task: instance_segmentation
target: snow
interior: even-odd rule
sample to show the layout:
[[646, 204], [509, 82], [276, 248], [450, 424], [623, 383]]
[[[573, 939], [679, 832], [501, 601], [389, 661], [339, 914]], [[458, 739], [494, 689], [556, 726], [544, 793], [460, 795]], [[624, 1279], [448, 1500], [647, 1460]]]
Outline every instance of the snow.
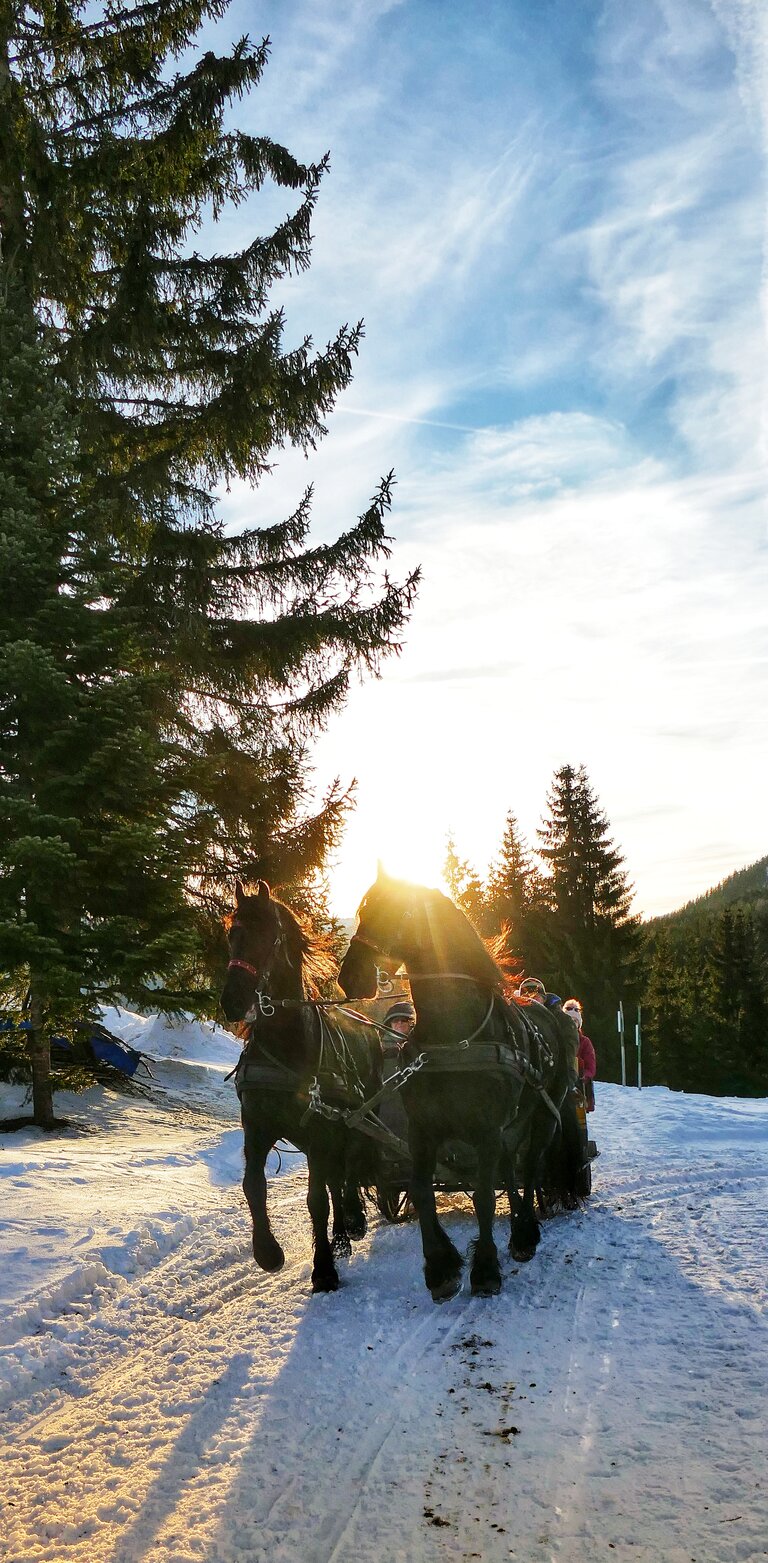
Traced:
[[[211, 1026], [112, 1013], [107, 1027], [152, 1055], [155, 1077], [138, 1092], [96, 1087], [82, 1097], [57, 1097], [57, 1109], [73, 1126], [54, 1137], [30, 1130], [0, 1135], [0, 1410], [4, 1435], [0, 1558], [5, 1563], [433, 1563], [476, 1558], [536, 1563], [731, 1563], [768, 1557], [765, 1454], [768, 1101], [724, 1100], [599, 1084], [593, 1196], [584, 1209], [546, 1222], [539, 1254], [525, 1267], [509, 1259], [502, 1200], [497, 1221], [505, 1290], [493, 1300], [460, 1296], [436, 1308], [423, 1286], [417, 1225], [388, 1226], [371, 1211], [369, 1235], [354, 1250], [335, 1296], [310, 1296], [310, 1236], [301, 1157], [286, 1156], [269, 1189], [273, 1220], [288, 1259], [281, 1274], [265, 1276], [251, 1259], [236, 1097], [225, 1075], [238, 1055], [235, 1040]], [[475, 1231], [471, 1208], [460, 1196], [441, 1199], [444, 1223], [462, 1248]], [[20, 1112], [20, 1094], [1, 1087], [0, 1114]]]

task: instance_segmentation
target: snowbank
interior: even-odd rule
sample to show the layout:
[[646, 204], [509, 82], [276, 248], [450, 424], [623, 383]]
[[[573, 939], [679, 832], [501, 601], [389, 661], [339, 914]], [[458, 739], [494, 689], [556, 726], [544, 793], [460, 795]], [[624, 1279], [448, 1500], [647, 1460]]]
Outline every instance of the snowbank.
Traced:
[[108, 1007], [103, 1010], [103, 1023], [107, 1029], [134, 1048], [145, 1053], [152, 1059], [167, 1059], [230, 1069], [234, 1067], [243, 1044], [233, 1034], [211, 1021], [198, 1021], [186, 1016], [171, 1018], [156, 1014], [143, 1015], [126, 1009]]

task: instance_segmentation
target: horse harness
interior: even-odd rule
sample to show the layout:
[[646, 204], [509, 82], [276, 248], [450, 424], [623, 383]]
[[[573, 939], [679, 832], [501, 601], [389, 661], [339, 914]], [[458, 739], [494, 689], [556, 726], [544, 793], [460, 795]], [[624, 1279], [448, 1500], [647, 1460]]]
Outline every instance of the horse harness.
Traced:
[[[306, 1095], [311, 1107], [323, 1094], [350, 1107], [359, 1105], [365, 1096], [365, 1088], [355, 1061], [342, 1030], [325, 1012], [326, 1006], [307, 1000], [277, 1000], [259, 991], [253, 1007], [246, 1019], [250, 1023], [250, 1035], [233, 1074], [238, 1097], [249, 1089], [270, 1090]], [[319, 1033], [317, 1064], [299, 1071], [289, 1066], [273, 1055], [257, 1029], [258, 1017], [269, 1018], [279, 1009], [290, 1007], [309, 1012], [309, 1025], [316, 1017]]]
[[[545, 1088], [544, 1081], [554, 1062], [554, 1055], [551, 1045], [539, 1027], [523, 1008], [512, 1009], [499, 995], [492, 993], [488, 1008], [481, 1023], [471, 1035], [455, 1042], [423, 1047], [419, 1054], [421, 1067], [427, 1066], [430, 1073], [454, 1072], [493, 1073], [502, 1078], [512, 1076], [535, 1090], [559, 1124], [561, 1115]], [[506, 1035], [501, 1040], [483, 1039], [483, 1034], [495, 1012], [502, 1021]], [[520, 1046], [514, 1030], [513, 1012], [523, 1026], [526, 1046]], [[475, 978], [461, 972], [435, 975], [476, 982]], [[416, 980], [428, 979], [433, 974], [420, 974]]]
[[[332, 1007], [380, 1033], [392, 1034], [387, 1027], [360, 1014], [341, 1001], [275, 999], [259, 991], [245, 1022], [251, 1022], [251, 1034], [233, 1075], [239, 1099], [246, 1090], [269, 1090], [306, 1096], [308, 1104], [301, 1121], [303, 1125], [313, 1114], [336, 1120], [391, 1145], [392, 1133], [368, 1114], [383, 1100], [401, 1089], [413, 1075], [427, 1068], [429, 1073], [479, 1071], [503, 1078], [512, 1076], [535, 1090], [559, 1124], [561, 1114], [545, 1089], [544, 1078], [555, 1060], [551, 1046], [534, 1020], [521, 1008], [514, 1011], [525, 1031], [527, 1046], [521, 1048], [515, 1035], [511, 1008], [494, 992], [481, 1022], [470, 1036], [451, 1043], [423, 1047], [411, 1057], [403, 1050], [406, 1061], [373, 1095], [365, 1099], [365, 1089], [341, 1028], [326, 1014]], [[320, 1043], [317, 1068], [298, 1072], [275, 1057], [255, 1030], [259, 1017], [270, 1018], [277, 1010], [299, 1007], [312, 1012], [319, 1019]], [[483, 1034], [496, 1010], [503, 1020], [506, 1034], [502, 1040], [483, 1039]], [[419, 980], [445, 976], [475, 982], [474, 978], [462, 973], [420, 974]]]
[[[411, 1066], [415, 1070], [427, 1066], [431, 1072], [491, 1071], [501, 1077], [516, 1077], [535, 1090], [560, 1125], [560, 1112], [545, 1089], [544, 1079], [554, 1062], [554, 1054], [548, 1041], [534, 1020], [530, 1018], [523, 1007], [513, 1007], [492, 990], [488, 1008], [481, 1023], [471, 1035], [456, 1042], [422, 1047]], [[479, 987], [484, 985], [469, 974], [460, 972], [413, 973], [415, 980], [452, 980], [469, 981]], [[500, 1014], [507, 1037], [502, 1041], [483, 1040], [482, 1036], [496, 1009]], [[401, 943], [404, 930], [413, 913], [407, 911], [394, 937], [388, 942], [388, 950]], [[359, 944], [377, 954], [380, 948], [357, 931], [350, 942]], [[525, 1048], [519, 1046], [514, 1030], [513, 1013], [520, 1019], [525, 1037]]]

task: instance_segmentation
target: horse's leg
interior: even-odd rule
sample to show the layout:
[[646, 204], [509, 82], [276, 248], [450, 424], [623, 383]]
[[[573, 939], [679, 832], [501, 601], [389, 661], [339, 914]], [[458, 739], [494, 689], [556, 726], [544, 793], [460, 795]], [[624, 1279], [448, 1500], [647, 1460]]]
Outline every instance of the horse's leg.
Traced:
[[537, 1251], [541, 1236], [541, 1229], [535, 1209], [535, 1193], [540, 1182], [544, 1151], [554, 1132], [555, 1120], [547, 1110], [546, 1122], [537, 1114], [533, 1114], [529, 1135], [521, 1157], [522, 1199], [515, 1187], [515, 1200], [510, 1198], [510, 1254], [521, 1263], [531, 1260]]
[[529, 1132], [527, 1126], [517, 1123], [502, 1133], [502, 1147], [501, 1151], [503, 1171], [502, 1178], [508, 1197], [510, 1222], [509, 1251], [513, 1252], [513, 1237], [515, 1223], [522, 1211], [522, 1200], [519, 1189], [521, 1167], [524, 1163], [529, 1143]]
[[261, 1268], [268, 1271], [278, 1271], [284, 1263], [284, 1251], [272, 1233], [267, 1207], [267, 1189], [265, 1173], [265, 1163], [274, 1139], [274, 1135], [259, 1124], [249, 1122], [247, 1108], [244, 1102], [242, 1113], [244, 1135], [245, 1171], [242, 1186], [252, 1219], [252, 1243], [254, 1258]]
[[353, 1241], [358, 1241], [365, 1237], [367, 1230], [367, 1216], [360, 1188], [372, 1182], [375, 1174], [375, 1162], [372, 1158], [370, 1144], [359, 1131], [346, 1130], [343, 1206], [344, 1225], [349, 1236]]
[[461, 1287], [462, 1258], [440, 1225], [437, 1216], [433, 1179], [437, 1156], [437, 1144], [433, 1137], [423, 1134], [412, 1118], [409, 1128], [409, 1140], [412, 1163], [412, 1171], [409, 1192], [420, 1222], [424, 1260], [425, 1281], [434, 1301], [441, 1302], [454, 1296]]
[[351, 1235], [348, 1229], [345, 1213], [345, 1187], [342, 1175], [334, 1170], [330, 1175], [329, 1189], [332, 1212], [332, 1232], [331, 1247], [334, 1258], [348, 1258], [351, 1254]]
[[328, 1223], [330, 1211], [328, 1192], [328, 1182], [333, 1181], [334, 1173], [326, 1157], [313, 1152], [308, 1158], [308, 1183], [307, 1204], [313, 1228], [314, 1258], [312, 1273], [312, 1287], [314, 1292], [329, 1292], [338, 1289], [339, 1280], [328, 1235]]
[[348, 1179], [344, 1187], [343, 1205], [345, 1225], [350, 1238], [355, 1241], [360, 1241], [367, 1233], [367, 1216], [359, 1185], [353, 1179]]
[[473, 1194], [473, 1201], [478, 1223], [478, 1236], [472, 1247], [472, 1258], [470, 1274], [472, 1295], [488, 1296], [495, 1295], [501, 1290], [501, 1274], [496, 1246], [493, 1236], [493, 1222], [496, 1204], [495, 1180], [501, 1149], [501, 1135], [497, 1132], [488, 1134], [477, 1147], [477, 1157], [478, 1163], [476, 1184]]

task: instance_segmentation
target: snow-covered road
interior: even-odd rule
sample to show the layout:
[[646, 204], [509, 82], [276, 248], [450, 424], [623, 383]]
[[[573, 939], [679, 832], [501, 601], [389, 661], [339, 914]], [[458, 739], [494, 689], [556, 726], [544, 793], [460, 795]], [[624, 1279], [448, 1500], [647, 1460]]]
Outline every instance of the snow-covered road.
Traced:
[[[2, 1324], [5, 1390], [1, 1557], [7, 1563], [373, 1563], [459, 1559], [724, 1563], [768, 1557], [765, 1449], [768, 1102], [727, 1102], [602, 1086], [595, 1128], [602, 1150], [589, 1209], [548, 1222], [538, 1256], [528, 1267], [506, 1260], [504, 1292], [492, 1301], [461, 1296], [436, 1308], [422, 1286], [418, 1230], [372, 1220], [369, 1237], [356, 1247], [337, 1295], [309, 1296], [309, 1231], [300, 1170], [274, 1180], [270, 1197], [288, 1264], [278, 1276], [265, 1276], [252, 1265], [242, 1197], [220, 1168], [233, 1162], [232, 1130], [223, 1129], [224, 1159], [205, 1196], [190, 1200], [184, 1159], [167, 1167], [181, 1194], [176, 1226], [166, 1210], [154, 1254], [133, 1245], [131, 1264], [80, 1267], [78, 1284], [56, 1277], [47, 1292], [15, 1299]], [[463, 1247], [474, 1231], [469, 1207], [460, 1199], [446, 1203], [446, 1222]]]

